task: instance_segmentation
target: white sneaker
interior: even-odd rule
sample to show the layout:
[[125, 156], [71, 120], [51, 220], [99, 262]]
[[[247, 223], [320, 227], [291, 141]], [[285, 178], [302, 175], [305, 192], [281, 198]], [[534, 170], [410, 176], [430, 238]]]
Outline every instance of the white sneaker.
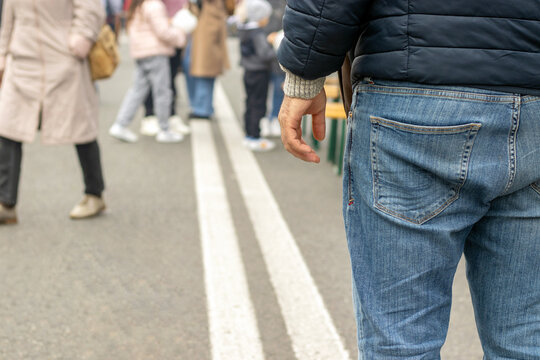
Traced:
[[171, 130], [178, 133], [185, 135], [190, 134], [191, 130], [189, 126], [183, 121], [181, 117], [177, 115], [174, 115], [169, 118], [169, 125]]
[[260, 133], [262, 137], [267, 137], [271, 135], [270, 124], [270, 122], [268, 118], [265, 117], [261, 119], [259, 125], [260, 129]]
[[255, 139], [253, 138], [247, 138], [247, 136], [244, 140], [244, 146], [253, 151], [262, 152], [270, 151], [275, 148], [275, 143], [269, 140], [262, 138]]
[[137, 135], [127, 128], [115, 123], [112, 126], [109, 130], [109, 135], [119, 140], [127, 142], [132, 143], [136, 142], [138, 139]]
[[170, 130], [166, 131], [159, 131], [156, 137], [156, 141], [160, 143], [178, 143], [182, 141], [184, 137], [182, 134], [177, 133], [173, 132]]
[[147, 116], [141, 120], [140, 132], [142, 135], [151, 136], [156, 136], [160, 130], [158, 120], [156, 116]]
[[279, 121], [277, 118], [273, 118], [270, 122], [270, 126], [269, 124], [270, 130], [270, 134], [267, 136], [277, 137], [281, 137], [281, 129]]

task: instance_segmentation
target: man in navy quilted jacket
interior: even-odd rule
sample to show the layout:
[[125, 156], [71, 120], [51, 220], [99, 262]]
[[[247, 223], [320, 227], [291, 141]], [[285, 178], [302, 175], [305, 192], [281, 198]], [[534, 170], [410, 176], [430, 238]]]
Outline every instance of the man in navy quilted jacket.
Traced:
[[314, 135], [321, 140], [325, 133], [325, 108], [324, 77], [339, 69], [347, 53], [352, 61], [353, 103], [349, 116], [343, 182], [343, 211], [353, 273], [353, 286], [358, 333], [359, 359], [439, 359], [449, 323], [452, 281], [460, 258], [464, 254], [477, 325], [486, 360], [540, 360], [540, 0], [289, 0], [284, 19], [285, 38], [277, 56], [287, 72], [285, 87], [286, 97], [280, 113], [283, 144], [293, 155], [305, 161], [319, 162], [319, 157], [302, 139], [300, 124], [302, 114], [312, 114]]

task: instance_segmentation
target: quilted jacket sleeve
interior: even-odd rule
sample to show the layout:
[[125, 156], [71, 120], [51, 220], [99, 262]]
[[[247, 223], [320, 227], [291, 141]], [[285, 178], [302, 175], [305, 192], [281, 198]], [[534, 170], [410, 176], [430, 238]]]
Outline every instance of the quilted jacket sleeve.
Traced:
[[362, 18], [372, 0], [289, 0], [286, 9], [283, 22], [285, 37], [278, 52], [278, 58], [281, 64], [289, 71], [305, 79], [318, 79], [338, 70], [342, 64], [346, 53], [351, 49], [358, 37], [361, 26]]

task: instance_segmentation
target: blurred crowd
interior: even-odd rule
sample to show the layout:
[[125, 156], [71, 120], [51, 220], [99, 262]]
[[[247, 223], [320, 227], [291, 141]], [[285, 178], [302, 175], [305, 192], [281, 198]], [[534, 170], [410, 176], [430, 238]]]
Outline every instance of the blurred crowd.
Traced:
[[[106, 207], [102, 194], [105, 189], [98, 138], [99, 102], [96, 86], [91, 76], [88, 57], [106, 23], [118, 37], [125, 30], [129, 39], [130, 55], [136, 66], [133, 83], [128, 88], [108, 134], [121, 141], [136, 143], [139, 135], [130, 128], [139, 108], [144, 107], [144, 117], [140, 123], [140, 135], [153, 136], [158, 143], [179, 143], [190, 133], [190, 120], [210, 121], [214, 118], [213, 95], [215, 80], [230, 67], [226, 41], [228, 29], [233, 28], [239, 37], [246, 95], [244, 120], [245, 132], [244, 146], [253, 151], [269, 151], [275, 147], [274, 142], [266, 138], [281, 135], [277, 118], [283, 97], [282, 87], [285, 76], [276, 60], [276, 51], [282, 38], [281, 19], [286, 4], [283, 0], [126, 0], [0, 0], [1, 15], [0, 53], [0, 224], [17, 223], [16, 209], [24, 143], [33, 141], [38, 131], [43, 144], [74, 144], [84, 178], [84, 197], [70, 212], [71, 219], [83, 219], [100, 214]], [[175, 79], [180, 71], [184, 74], [190, 115], [185, 120], [179, 115], [176, 100], [179, 92]]]

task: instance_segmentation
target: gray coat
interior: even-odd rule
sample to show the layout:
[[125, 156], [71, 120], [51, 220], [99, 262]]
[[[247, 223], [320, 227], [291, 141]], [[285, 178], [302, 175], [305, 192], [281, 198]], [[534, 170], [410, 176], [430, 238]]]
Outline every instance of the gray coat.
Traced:
[[247, 71], [252, 71], [271, 70], [273, 61], [276, 59], [276, 54], [271, 44], [267, 42], [267, 37], [263, 29], [259, 28], [253, 29], [239, 29], [240, 44], [241, 50], [241, 65]]

